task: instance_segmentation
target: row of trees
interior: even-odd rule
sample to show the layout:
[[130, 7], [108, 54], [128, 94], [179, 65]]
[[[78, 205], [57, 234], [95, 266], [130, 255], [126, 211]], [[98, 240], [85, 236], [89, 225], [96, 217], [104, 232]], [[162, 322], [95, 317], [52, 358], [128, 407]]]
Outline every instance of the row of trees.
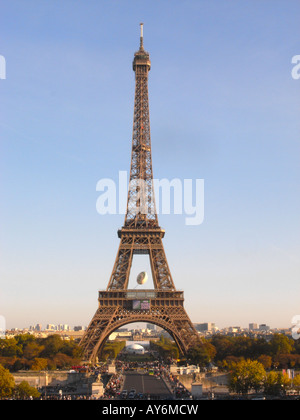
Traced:
[[[232, 364], [244, 360], [255, 360], [262, 364], [263, 368], [267, 370], [274, 369], [300, 369], [300, 340], [295, 341], [282, 334], [274, 334], [270, 340], [263, 338], [255, 338], [239, 336], [235, 337], [216, 335], [209, 339], [202, 339], [202, 344], [196, 346], [190, 349], [186, 357], [186, 362], [204, 367], [212, 363], [225, 370], [231, 369]], [[175, 343], [169, 339], [161, 336], [159, 341], [155, 342], [151, 342], [152, 349], [157, 350], [162, 357], [177, 359], [180, 357], [178, 349]]]
[[166, 359], [169, 358], [178, 359], [179, 357], [179, 352], [178, 348], [175, 343], [171, 340], [161, 335], [159, 341], [153, 342], [155, 341], [150, 341], [151, 349], [158, 352], [162, 358]]
[[[187, 355], [187, 362], [205, 367], [211, 362], [223, 369], [229, 369], [232, 363], [247, 359], [259, 361], [267, 371], [275, 368], [286, 369], [290, 368], [300, 369], [300, 340], [294, 340], [282, 334], [275, 334], [268, 342], [265, 338], [235, 337], [216, 335], [209, 339], [202, 339], [202, 344], [191, 349]], [[78, 343], [74, 340], [64, 340], [58, 335], [52, 335], [45, 338], [37, 338], [29, 334], [20, 334], [13, 338], [5, 339], [0, 339], [0, 364], [12, 371], [17, 371], [21, 369], [39, 370], [50, 369], [67, 369], [74, 365], [80, 364], [81, 356], [81, 350]], [[159, 342], [152, 342], [152, 348], [158, 351], [162, 357], [179, 358], [179, 352], [175, 342], [161, 335]], [[124, 346], [124, 342], [111, 343], [107, 342], [102, 353], [102, 360], [109, 358], [115, 358]]]
[[115, 359], [123, 348], [125, 347], [126, 342], [124, 341], [116, 341], [114, 342], [106, 342], [103, 349], [101, 353], [101, 360], [103, 361], [107, 361], [107, 359]]
[[[81, 357], [81, 350], [77, 342], [73, 340], [64, 340], [58, 335], [52, 335], [45, 338], [37, 338], [28, 334], [26, 335], [18, 335], [13, 338], [5, 339], [0, 339], [0, 363], [6, 368], [13, 372], [23, 369], [34, 370], [41, 370], [68, 369], [73, 366], [80, 365]], [[101, 360], [115, 359], [125, 345], [124, 341], [106, 342], [101, 355]]]
[[232, 337], [217, 335], [208, 340], [203, 340], [202, 344], [190, 350], [188, 354], [188, 360], [195, 364], [202, 366], [206, 366], [210, 362], [212, 362], [222, 369], [226, 369], [230, 368], [233, 362], [237, 362], [241, 360], [255, 360], [261, 363], [265, 369], [279, 368], [284, 369], [292, 368], [300, 369], [300, 340], [295, 341], [282, 334], [274, 334], [269, 341], [263, 338], [254, 338], [238, 336]]
[[300, 374], [292, 378], [285, 373], [276, 371], [267, 372], [262, 364], [255, 360], [242, 360], [236, 363], [234, 361], [231, 365], [231, 369], [229, 378], [229, 390], [236, 393], [245, 395], [252, 391], [257, 393], [262, 392], [267, 395], [284, 395], [291, 388], [297, 391], [300, 391]]
[[77, 342], [73, 340], [64, 340], [58, 335], [52, 335], [45, 338], [37, 338], [29, 334], [22, 334], [14, 337], [15, 338], [0, 339], [0, 364], [11, 371], [17, 371], [22, 369], [37, 370], [41, 370], [48, 369], [52, 370], [57, 369], [67, 369], [74, 365], [80, 364], [81, 356], [81, 350]]

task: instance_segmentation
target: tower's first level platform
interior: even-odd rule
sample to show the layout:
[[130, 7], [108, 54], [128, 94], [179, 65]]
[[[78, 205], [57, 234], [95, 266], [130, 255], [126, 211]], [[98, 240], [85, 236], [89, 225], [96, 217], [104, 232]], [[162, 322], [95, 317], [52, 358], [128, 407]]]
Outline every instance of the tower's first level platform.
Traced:
[[105, 307], [118, 306], [128, 310], [145, 311], [151, 310], [151, 307], [164, 306], [173, 306], [177, 307], [179, 306], [183, 307], [184, 298], [183, 291], [176, 291], [156, 289], [145, 289], [141, 290], [129, 289], [123, 290], [101, 291], [100, 290], [98, 299], [99, 303], [99, 307]]

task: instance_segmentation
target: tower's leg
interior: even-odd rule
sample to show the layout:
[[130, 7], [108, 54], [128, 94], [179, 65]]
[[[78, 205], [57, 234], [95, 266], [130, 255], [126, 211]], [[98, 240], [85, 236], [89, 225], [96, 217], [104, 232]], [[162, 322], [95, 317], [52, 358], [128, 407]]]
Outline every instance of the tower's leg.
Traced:
[[107, 290], [126, 289], [128, 285], [131, 266], [133, 257], [134, 241], [133, 237], [123, 236], [120, 243], [110, 280], [108, 285]]

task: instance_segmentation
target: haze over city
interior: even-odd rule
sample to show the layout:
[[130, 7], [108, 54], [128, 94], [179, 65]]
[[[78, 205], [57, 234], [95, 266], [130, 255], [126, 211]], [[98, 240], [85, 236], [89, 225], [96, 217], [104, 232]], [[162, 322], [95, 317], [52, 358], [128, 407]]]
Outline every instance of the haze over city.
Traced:
[[[200, 225], [187, 226], [184, 214], [158, 214], [159, 224], [166, 232], [163, 243], [176, 288], [184, 291], [186, 310], [193, 323], [214, 322], [220, 328], [236, 325], [247, 326], [251, 322], [289, 329], [293, 316], [299, 313], [300, 190], [299, 137], [300, 79], [292, 78], [292, 58], [299, 54], [299, 32], [300, 6], [298, 1], [260, 1], [163, 1], [158, 2], [125, 0], [121, 2], [89, 1], [89, 8], [84, 1], [44, 2], [29, 0], [2, 3], [0, 55], [6, 58], [6, 78], [0, 81], [1, 99], [1, 250], [0, 315], [5, 318], [7, 328], [22, 328], [39, 323], [87, 325], [97, 309], [98, 290], [107, 288], [119, 243], [117, 231], [124, 223], [124, 214], [100, 215], [95, 206], [100, 192], [95, 190], [98, 180], [106, 178], [118, 181], [119, 171], [128, 171], [130, 167], [134, 89], [133, 57], [139, 46], [139, 23], [144, 21], [144, 46], [150, 54], [149, 93], [153, 168], [155, 178], [204, 180], [204, 220]], [[131, 272], [130, 287], [136, 287], [136, 276], [142, 271], [152, 273], [147, 256], [135, 256]], [[152, 288], [150, 278], [143, 287]]]

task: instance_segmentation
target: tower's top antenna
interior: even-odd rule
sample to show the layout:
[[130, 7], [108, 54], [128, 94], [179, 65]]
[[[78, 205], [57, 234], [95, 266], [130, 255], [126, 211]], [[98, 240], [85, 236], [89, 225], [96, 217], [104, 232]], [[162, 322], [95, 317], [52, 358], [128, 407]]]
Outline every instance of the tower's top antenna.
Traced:
[[137, 67], [137, 66], [141, 66], [145, 67], [146, 66], [148, 71], [150, 70], [151, 66], [150, 58], [149, 57], [149, 53], [144, 49], [143, 40], [143, 23], [140, 23], [140, 45], [139, 50], [135, 52], [134, 56], [133, 65], [133, 70], [136, 71]]
[[143, 23], [140, 23], [140, 49], [143, 49]]

